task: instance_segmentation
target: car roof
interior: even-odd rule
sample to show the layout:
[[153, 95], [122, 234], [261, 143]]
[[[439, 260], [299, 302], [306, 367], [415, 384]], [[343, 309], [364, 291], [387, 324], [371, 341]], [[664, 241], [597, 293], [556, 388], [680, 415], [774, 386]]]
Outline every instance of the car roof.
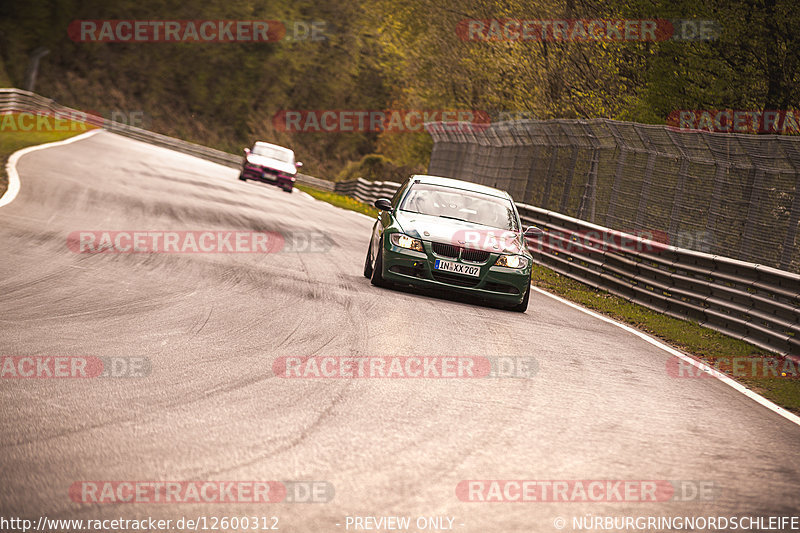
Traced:
[[510, 194], [505, 191], [495, 188], [467, 181], [437, 176], [425, 175], [414, 175], [410, 178], [413, 182], [417, 182], [425, 184], [438, 185], [446, 187], [456, 188], [503, 198], [512, 200]]
[[254, 147], [257, 146], [261, 146], [273, 148], [288, 152], [294, 152], [290, 149], [282, 146], [269, 143], [261, 141], [257, 141], [254, 143]]

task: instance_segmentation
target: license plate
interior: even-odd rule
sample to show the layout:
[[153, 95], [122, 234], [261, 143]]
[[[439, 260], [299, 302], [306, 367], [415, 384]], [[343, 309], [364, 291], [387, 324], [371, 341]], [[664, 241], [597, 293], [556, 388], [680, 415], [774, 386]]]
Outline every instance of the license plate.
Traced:
[[444, 271], [476, 277], [479, 277], [480, 273], [480, 267], [476, 266], [472, 266], [436, 259], [434, 265], [434, 269]]

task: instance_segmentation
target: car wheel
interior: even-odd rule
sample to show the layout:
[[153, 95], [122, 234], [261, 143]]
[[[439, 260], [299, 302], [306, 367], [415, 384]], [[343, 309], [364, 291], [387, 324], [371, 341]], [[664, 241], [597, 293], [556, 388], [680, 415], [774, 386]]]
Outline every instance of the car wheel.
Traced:
[[517, 305], [510, 308], [510, 310], [517, 312], [523, 313], [527, 310], [529, 302], [529, 298], [531, 292], [530, 283], [523, 299], [520, 304]]
[[383, 253], [382, 238], [379, 245], [378, 254], [370, 277], [372, 285], [379, 287], [386, 288], [390, 287], [391, 284], [383, 278], [382, 272], [383, 268]]
[[372, 275], [373, 270], [372, 266], [371, 249], [371, 240], [367, 251], [364, 268], [363, 273], [364, 277], [370, 279]]
[[243, 171], [241, 171], [239, 176], [238, 179], [242, 181], [246, 181], [246, 178]]
[[293, 189], [292, 187], [287, 187], [289, 188], [283, 188], [284, 191], [288, 193], [292, 193]]

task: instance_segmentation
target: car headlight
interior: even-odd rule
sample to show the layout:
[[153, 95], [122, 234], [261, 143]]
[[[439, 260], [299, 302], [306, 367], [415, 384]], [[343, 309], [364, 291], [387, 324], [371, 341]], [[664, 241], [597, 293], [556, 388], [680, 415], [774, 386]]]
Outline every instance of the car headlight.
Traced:
[[519, 255], [502, 255], [496, 260], [495, 266], [498, 266], [516, 269], [523, 269], [527, 267], [529, 261], [526, 257]]
[[400, 233], [393, 233], [390, 237], [392, 244], [399, 247], [413, 250], [421, 252], [424, 252], [422, 241], [413, 238], [407, 235]]

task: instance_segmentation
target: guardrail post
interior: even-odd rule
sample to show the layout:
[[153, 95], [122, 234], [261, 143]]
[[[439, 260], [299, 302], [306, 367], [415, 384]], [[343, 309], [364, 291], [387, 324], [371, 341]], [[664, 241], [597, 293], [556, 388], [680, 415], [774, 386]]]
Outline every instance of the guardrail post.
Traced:
[[559, 126], [564, 135], [568, 140], [571, 151], [571, 155], [562, 193], [559, 210], [562, 214], [567, 212], [567, 207], [571, 190], [578, 159], [579, 149], [577, 145], [573, 140], [571, 135], [564, 124], [559, 123]]
[[683, 202], [683, 197], [684, 191], [688, 177], [688, 166], [689, 160], [680, 143], [676, 139], [673, 130], [666, 129], [667, 134], [674, 147], [676, 148], [680, 155], [680, 166], [678, 174], [678, 179], [673, 197], [673, 202], [670, 214], [670, 224], [668, 234], [671, 242], [676, 242], [677, 237], [682, 220]]
[[798, 230], [798, 226], [800, 226], [800, 173], [796, 173], [796, 178], [795, 189], [790, 213], [789, 222], [783, 245], [780, 263], [780, 269], [789, 270], [793, 259], [793, 254], [798, 250], [795, 246], [795, 242]]
[[617, 163], [614, 180], [610, 194], [609, 202], [606, 215], [606, 220], [605, 224], [608, 226], [612, 225], [610, 221], [616, 218], [615, 212], [618, 201], [618, 193], [622, 185], [622, 179], [628, 153], [628, 149], [623, 146], [618, 144], [619, 153], [617, 159]]
[[645, 175], [643, 176], [642, 185], [640, 192], [639, 201], [636, 214], [636, 229], [642, 229], [645, 225], [645, 221], [647, 217], [647, 206], [649, 198], [650, 187], [652, 182], [652, 176], [657, 156], [657, 152], [651, 151], [648, 158], [646, 166]]
[[572, 154], [570, 158], [570, 161], [562, 194], [559, 212], [566, 213], [567, 209], [567, 205], [572, 186], [572, 183], [577, 162], [578, 154], [578, 146], [572, 146], [571, 149]]
[[757, 256], [753, 249], [756, 239], [754, 234], [755, 224], [750, 222], [757, 220], [757, 215], [760, 211], [762, 192], [762, 184], [765, 173], [762, 168], [753, 168], [750, 195], [747, 216], [744, 223], [742, 242], [739, 252], [739, 259], [745, 260], [749, 260]]
[[584, 195], [582, 196], [578, 212], [577, 218], [586, 219], [586, 211], [589, 211], [588, 221], [595, 222], [595, 209], [596, 187], [598, 160], [599, 155], [597, 149], [592, 149], [592, 158], [590, 162], [590, 169], [586, 185], [584, 189]]
[[555, 179], [556, 165], [557, 164], [559, 147], [554, 144], [550, 144], [551, 155], [547, 170], [544, 190], [541, 202], [542, 207], [549, 208], [550, 206], [550, 199], [552, 186]]
[[[717, 161], [713, 184], [712, 195], [707, 217], [706, 226], [706, 232], [712, 236], [715, 234], [717, 217], [720, 207], [723, 185], [723, 177], [729, 167]], [[718, 244], [714, 238], [714, 250], [716, 252]]]
[[616, 208], [618, 203], [619, 193], [622, 186], [623, 176], [627, 161], [627, 157], [630, 150], [628, 146], [620, 134], [615, 124], [611, 121], [604, 121], [613, 138], [618, 151], [617, 162], [613, 183], [611, 188], [609, 202], [607, 207], [605, 225], [610, 227], [614, 225], [610, 222], [616, 218]]
[[592, 147], [591, 154], [590, 168], [588, 174], [583, 196], [580, 203], [578, 213], [578, 218], [586, 219], [586, 211], [589, 211], [588, 221], [595, 223], [595, 214], [597, 183], [597, 177], [599, 162], [599, 143], [596, 137], [585, 122], [580, 123], [583, 130], [584, 134], [589, 140]]
[[[795, 246], [795, 242], [800, 222], [800, 169], [798, 163], [800, 157], [800, 153], [788, 140], [779, 142], [778, 144], [783, 152], [785, 158], [793, 168], [795, 175], [795, 183], [792, 198], [792, 205], [790, 211], [789, 221], [782, 248], [779, 268], [786, 270], [792, 270], [791, 266], [795, 255], [800, 247]], [[797, 265], [792, 271], [798, 271]]]

